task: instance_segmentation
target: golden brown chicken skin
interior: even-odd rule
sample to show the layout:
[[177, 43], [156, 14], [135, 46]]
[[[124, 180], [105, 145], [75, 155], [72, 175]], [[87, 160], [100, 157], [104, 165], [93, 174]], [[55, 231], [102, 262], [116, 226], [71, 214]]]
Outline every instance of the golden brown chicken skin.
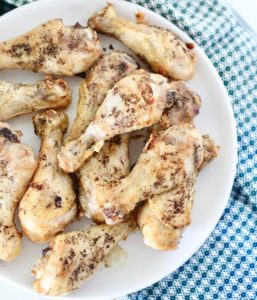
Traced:
[[3, 121], [10, 119], [16, 116], [44, 109], [57, 108], [65, 108], [70, 104], [71, 100], [71, 92], [65, 80], [59, 79], [55, 79], [47, 75], [44, 80], [40, 80], [33, 84], [22, 84], [12, 83], [5, 81], [0, 81], [0, 120]]
[[192, 207], [195, 197], [195, 186], [198, 173], [210, 162], [217, 157], [219, 149], [211, 138], [207, 135], [203, 136], [204, 152], [204, 156], [203, 161], [196, 173], [191, 176], [180, 186], [172, 190], [168, 191], [150, 198], [143, 204], [138, 213], [137, 218], [140, 229], [142, 232], [145, 244], [157, 250], [172, 250], [177, 249], [180, 238], [183, 231], [191, 222], [191, 213]]
[[14, 221], [15, 210], [26, 190], [37, 166], [37, 161], [31, 147], [21, 142], [20, 137], [20, 133], [11, 128], [7, 123], [0, 122], [0, 259], [7, 261], [13, 260], [20, 254], [21, 248], [21, 235], [17, 230]]
[[48, 248], [44, 252], [43, 256], [33, 269], [32, 273], [35, 277], [34, 286], [35, 291], [42, 294], [52, 296], [64, 295], [78, 288], [90, 277], [98, 270], [106, 259], [108, 255], [118, 242], [127, 238], [129, 234], [135, 231], [137, 227], [135, 219], [130, 220], [113, 226], [103, 225], [94, 226], [82, 231], [76, 231], [59, 235], [51, 241]]
[[[81, 194], [81, 201], [83, 205], [87, 204], [86, 209], [87, 213], [91, 212], [91, 216], [97, 214], [99, 218], [101, 215], [101, 221], [103, 221], [103, 212], [101, 212], [107, 201], [105, 196], [111, 194], [110, 199], [117, 193], [125, 187], [122, 178], [126, 177], [127, 173], [123, 175], [120, 179], [116, 176], [113, 182], [109, 180], [110, 176], [108, 170], [113, 168], [114, 165], [113, 160], [114, 159], [116, 170], [115, 174], [121, 174], [117, 171], [122, 169], [122, 156], [124, 161], [126, 157], [124, 150], [120, 151], [108, 152], [109, 146], [103, 149], [106, 149], [109, 159], [98, 161], [95, 168], [93, 162], [97, 156], [97, 154], [87, 160], [84, 165], [85, 169], [81, 178], [80, 185], [82, 193]], [[198, 114], [201, 103], [199, 96], [182, 82], [173, 82], [169, 84], [171, 85], [170, 101], [175, 103], [169, 108], [165, 109], [161, 118], [158, 124], [154, 125], [153, 132], [160, 131], [177, 123], [182, 123], [182, 121], [186, 120], [190, 121]], [[143, 173], [138, 175], [138, 182], [142, 176], [142, 180], [144, 182]], [[102, 154], [106, 158], [105, 151], [99, 153], [100, 158]], [[100, 176], [95, 176], [98, 171]], [[107, 165], [101, 165], [103, 161]], [[97, 178], [97, 181], [94, 181], [93, 178]], [[106, 183], [103, 178], [107, 178]], [[120, 184], [122, 188], [118, 188]]]
[[105, 221], [109, 224], [120, 222], [124, 216], [134, 209], [137, 203], [150, 197], [164, 192], [170, 190], [179, 186], [192, 175], [202, 162], [203, 158], [203, 141], [200, 132], [190, 124], [179, 124], [171, 127], [164, 131], [157, 134], [152, 134], [137, 162], [128, 176], [121, 180], [119, 184], [107, 195], [102, 208], [105, 217]]
[[[107, 141], [100, 152], [95, 154], [87, 160], [77, 173], [79, 180], [79, 200], [85, 215], [93, 220], [97, 223], [104, 223], [105, 219], [102, 210], [98, 208], [105, 202], [106, 196], [115, 185], [119, 184], [120, 180], [129, 174], [129, 138], [128, 134], [123, 134], [123, 135], [115, 137], [109, 141]], [[96, 200], [98, 204], [94, 204]]]
[[79, 101], [78, 101], [76, 118], [73, 123], [72, 128], [65, 142], [73, 140], [79, 137], [86, 129], [90, 122], [94, 120], [96, 113], [106, 96], [109, 90], [122, 78], [130, 74], [138, 68], [137, 64], [133, 58], [125, 52], [113, 51], [112, 53], [106, 54], [100, 59], [96, 63], [87, 73], [85, 80], [81, 83], [79, 91]]
[[66, 172], [74, 172], [95, 152], [99, 152], [105, 141], [117, 135], [130, 132], [139, 129], [153, 125], [159, 121], [165, 108], [170, 106], [174, 100], [172, 96], [170, 99], [171, 88], [165, 77], [157, 74], [150, 73], [142, 69], [140, 69], [125, 77], [115, 84], [113, 88], [108, 92], [104, 100], [98, 110], [94, 119], [89, 125], [84, 133], [78, 138], [67, 143], [61, 150], [58, 156], [60, 167]]
[[176, 80], [181, 80], [185, 81], [190, 79], [194, 76], [195, 68], [196, 58], [191, 46], [183, 42], [180, 37], [170, 30], [147, 24], [139, 23], [135, 23], [118, 16], [114, 7], [112, 4], [108, 4], [106, 7], [95, 14], [88, 20], [88, 25], [98, 32], [104, 33], [115, 37], [126, 45], [137, 55], [145, 60], [152, 68], [156, 72]]
[[[111, 140], [107, 141], [99, 153], [94, 153], [79, 169], [76, 173], [79, 180], [79, 200], [84, 214], [98, 223], [105, 222], [102, 213], [95, 206], [91, 206], [90, 198], [92, 193], [100, 195], [107, 189], [109, 190], [111, 186], [127, 175], [129, 171], [129, 155], [128, 151], [129, 145], [129, 138], [127, 134], [115, 137]], [[115, 51], [106, 54], [90, 69], [80, 87], [79, 99], [76, 118], [66, 141], [66, 143], [79, 137], [85, 131], [87, 127], [94, 118], [97, 111], [104, 100], [109, 90], [122, 78], [130, 74], [137, 69], [137, 64], [133, 58], [125, 52]]]
[[11, 69], [19, 69], [48, 74], [49, 75], [64, 75], [71, 76], [85, 71], [92, 66], [97, 59], [103, 54], [102, 49], [96, 34], [91, 28], [83, 27], [78, 24], [71, 26], [65, 26], [61, 19], [54, 19], [46, 22], [26, 33], [22, 35], [0, 43], [0, 70]]
[[39, 158], [39, 164], [27, 191], [20, 202], [19, 211], [19, 217], [21, 224], [23, 233], [30, 239], [35, 242], [42, 243], [51, 240], [56, 234], [62, 230], [75, 219], [77, 211], [76, 196], [73, 188], [73, 184], [69, 175], [65, 173], [58, 167], [57, 154], [61, 146], [63, 135], [67, 128], [68, 123], [68, 119], [65, 113], [49, 110], [44, 112], [36, 114], [33, 119], [34, 127], [37, 134], [41, 139], [41, 146]]

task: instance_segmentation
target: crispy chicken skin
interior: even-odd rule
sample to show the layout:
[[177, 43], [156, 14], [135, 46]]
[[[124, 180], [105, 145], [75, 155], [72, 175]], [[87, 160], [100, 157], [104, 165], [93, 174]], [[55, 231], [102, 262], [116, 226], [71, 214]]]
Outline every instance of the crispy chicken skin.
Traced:
[[[124, 177], [128, 175], [129, 171], [129, 138], [128, 133], [120, 136], [115, 137], [111, 140], [106, 142], [102, 150], [98, 153], [96, 153], [86, 161], [82, 168], [81, 167], [77, 173], [79, 178], [79, 200], [85, 215], [93, 220], [97, 223], [103, 223], [105, 219], [103, 214], [99, 208], [103, 203], [100, 202], [105, 200], [106, 194]], [[93, 201], [99, 201], [96, 205]]]
[[[119, 178], [115, 176], [115, 181], [112, 182], [109, 170], [113, 170], [113, 160], [115, 157], [115, 174], [119, 174], [120, 180], [127, 175], [127, 168], [122, 168], [125, 163], [118, 163], [125, 159], [128, 163], [124, 144], [123, 151], [121, 146], [121, 151], [117, 151], [118, 149], [116, 145], [113, 152], [108, 152], [109, 145], [103, 148], [103, 152], [98, 153], [101, 157], [106, 150], [110, 160], [101, 160], [96, 163], [95, 161], [98, 154], [96, 154], [85, 162], [83, 171], [80, 169], [78, 173], [81, 173], [80, 187], [81, 191], [80, 196], [80, 201], [85, 209], [86, 215], [94, 218], [98, 222], [103, 221], [103, 214], [101, 211], [106, 201], [106, 197], [111, 191], [115, 191], [115, 186], [119, 186]], [[158, 124], [153, 127], [155, 131], [159, 130], [159, 131], [172, 125], [178, 123], [178, 120], [191, 120], [199, 111], [201, 101], [198, 95], [187, 87], [184, 83], [180, 82], [171, 82], [172, 90], [170, 96], [174, 98], [174, 103], [170, 109], [165, 110]], [[118, 173], [117, 170], [123, 170], [124, 173]], [[96, 175], [99, 169], [99, 176]], [[93, 180], [95, 178], [98, 180]]]
[[[124, 136], [113, 139], [111, 142], [106, 142], [99, 154], [96, 153], [85, 162], [82, 167], [78, 170], [77, 174], [79, 178], [79, 186], [80, 188], [79, 199], [85, 215], [98, 223], [104, 222], [104, 218], [101, 209], [105, 201], [105, 195], [119, 183], [120, 179], [128, 175], [128, 166], [129, 162], [128, 151], [128, 138]], [[180, 122], [177, 120], [191, 120], [199, 111], [201, 103], [200, 97], [196, 93], [190, 89], [182, 82], [170, 82], [173, 91], [171, 94], [175, 102], [171, 108], [165, 110], [159, 123], [153, 129], [160, 130]], [[105, 56], [97, 62], [102, 65], [105, 58], [106, 62], [112, 57], [112, 60], [125, 55], [120, 53], [111, 55]], [[102, 68], [92, 67], [92, 71], [96, 82]], [[103, 99], [107, 93], [107, 89], [99, 89], [98, 97]], [[84, 123], [86, 128], [92, 117], [89, 109], [90, 115], [86, 118], [87, 122]], [[97, 85], [92, 85], [91, 90], [93, 96], [96, 92]], [[88, 110], [78, 110], [78, 114], [87, 114]], [[114, 64], [109, 67], [117, 69]], [[90, 101], [90, 97], [84, 100]], [[85, 108], [87, 106], [85, 101]]]
[[191, 210], [195, 195], [195, 184], [198, 173], [210, 162], [218, 156], [218, 148], [212, 139], [207, 135], [203, 136], [204, 154], [204, 158], [202, 163], [195, 174], [194, 174], [185, 181], [182, 186], [155, 196], [149, 199], [140, 209], [137, 217], [139, 226], [143, 234], [145, 244], [157, 250], [172, 250], [176, 249], [183, 229], [191, 223]]
[[39, 293], [51, 296], [64, 295], [78, 288], [91, 276], [99, 269], [113, 248], [120, 241], [126, 239], [128, 235], [137, 229], [136, 221], [133, 219], [113, 226], [103, 225], [97, 225], [82, 231], [77, 231], [59, 235], [52, 240], [48, 248], [46, 249], [42, 259], [37, 263], [32, 272], [35, 276], [34, 286], [34, 290]]
[[124, 52], [115, 51], [105, 55], [100, 59], [97, 62], [87, 73], [85, 80], [81, 84], [79, 92], [79, 98], [76, 117], [66, 142], [76, 139], [85, 131], [87, 127], [94, 118], [99, 107], [102, 103], [108, 91], [122, 78], [130, 74], [137, 69], [137, 65], [133, 58]]
[[58, 108], [65, 108], [70, 104], [71, 100], [71, 92], [67, 85], [66, 81], [59, 79], [55, 79], [51, 77], [47, 76], [44, 80], [41, 80], [33, 84], [22, 84], [12, 83], [5, 81], [0, 81], [0, 120], [3, 121], [10, 119], [16, 116], [36, 111], [43, 109]]
[[74, 220], [77, 211], [76, 198], [73, 188], [72, 179], [59, 168], [57, 158], [57, 154], [61, 146], [63, 135], [67, 128], [68, 123], [68, 119], [65, 113], [52, 110], [36, 114], [33, 119], [36, 134], [41, 137], [41, 146], [39, 160], [39, 164], [31, 183], [20, 203], [19, 212], [19, 217], [21, 224], [23, 233], [30, 239], [35, 242], [41, 243], [46, 242], [53, 238], [57, 233], [61, 231], [70, 223]]
[[176, 34], [169, 30], [152, 25], [139, 23], [135, 23], [117, 16], [117, 14], [112, 4], [108, 4], [105, 8], [92, 16], [88, 21], [88, 25], [98, 32], [104, 33], [115, 37], [126, 45], [136, 54], [145, 60], [152, 68], [156, 72], [176, 80], [189, 80], [194, 76], [196, 58], [194, 53]]
[[185, 180], [182, 184], [175, 188], [163, 193], [154, 196], [148, 200], [151, 209], [156, 217], [166, 226], [170, 228], [183, 228], [191, 223], [191, 213], [193, 202], [195, 195], [196, 173], [193, 173], [190, 177]]
[[[127, 134], [115, 137], [111, 140], [107, 141], [99, 153], [96, 153], [85, 162], [76, 173], [79, 179], [79, 200], [84, 213], [87, 217], [92, 218], [95, 222], [100, 223], [105, 221], [100, 211], [91, 206], [90, 198], [92, 193], [100, 196], [107, 189], [114, 184], [127, 175], [129, 171], [129, 156], [128, 152], [129, 144], [129, 138]], [[66, 142], [79, 137], [86, 129], [95, 116], [96, 112], [106, 96], [108, 91], [121, 79], [137, 69], [137, 65], [133, 58], [124, 52], [115, 51], [103, 56], [88, 72], [85, 80], [81, 85], [80, 90], [80, 94], [76, 118]]]
[[154, 195], [159, 194], [179, 186], [192, 175], [201, 164], [203, 159], [203, 142], [202, 137], [198, 130], [189, 124], [179, 124], [171, 127], [164, 131], [157, 134], [152, 134], [136, 164], [128, 176], [121, 180], [118, 186], [106, 196], [106, 200], [102, 209], [104, 214], [106, 223], [109, 224], [120, 222], [126, 214], [133, 210], [139, 201], [145, 200]]
[[198, 169], [198, 173], [204, 168], [218, 156], [220, 148], [211, 137], [207, 134], [205, 135], [203, 135], [204, 153], [204, 158], [203, 162]]
[[21, 250], [21, 234], [18, 232], [14, 223], [14, 216], [16, 208], [22, 198], [37, 166], [37, 161], [34, 155], [33, 150], [30, 146], [21, 143], [19, 133], [15, 131], [6, 123], [0, 122], [0, 259], [2, 260], [9, 261], [15, 259], [19, 254]]
[[21, 69], [48, 74], [59, 75], [66, 75], [71, 76], [75, 74], [83, 72], [93, 65], [96, 60], [102, 55], [102, 48], [95, 32], [90, 28], [83, 27], [78, 24], [71, 26], [64, 26], [62, 19], [54, 19], [40, 25], [32, 30], [18, 37], [0, 43], [0, 70], [7, 69]]
[[137, 217], [139, 227], [142, 232], [145, 245], [157, 250], [176, 250], [182, 233], [182, 229], [170, 228], [164, 225], [155, 215], [150, 207], [149, 203], [147, 200], [146, 203], [139, 209], [138, 214], [138, 219]]
[[[180, 228], [188, 225], [191, 221], [191, 210], [195, 192], [196, 172], [193, 172], [191, 176], [180, 185], [172, 190], [165, 192], [161, 194], [155, 195], [148, 200], [153, 212], [163, 224], [171, 228]], [[165, 110], [159, 123], [154, 126], [153, 133], [157, 134], [163, 130], [175, 125], [179, 124], [192, 123], [194, 119], [198, 114], [201, 106], [201, 100], [199, 96], [182, 82], [170, 82], [176, 92], [174, 96], [176, 100], [173, 106], [169, 109]], [[203, 144], [205, 147], [205, 138], [203, 135]]]
[[176, 188], [162, 194], [154, 196], [148, 200], [151, 208], [156, 217], [166, 226], [172, 228], [181, 228], [186, 226], [191, 223], [191, 213], [194, 197], [195, 199], [195, 187], [197, 176], [202, 169], [218, 155], [218, 148], [213, 141], [208, 135], [204, 135], [203, 137], [204, 157], [202, 163], [196, 171], [186, 180], [181, 185]]
[[198, 114], [201, 106], [201, 100], [198, 94], [194, 91], [189, 88], [185, 83], [178, 81], [174, 81], [170, 83], [171, 88], [173, 91], [174, 104], [172, 106], [165, 109], [159, 122], [154, 126], [153, 131], [159, 131], [164, 130], [174, 125], [182, 123], [192, 123], [194, 119]]
[[173, 104], [174, 101], [170, 85], [168, 83], [166, 78], [160, 75], [147, 72], [147, 71], [140, 69], [120, 80], [108, 93], [98, 110], [94, 119], [83, 134], [78, 138], [66, 144], [61, 150], [58, 156], [60, 167], [66, 172], [74, 172], [95, 152], [99, 152], [103, 145], [105, 140], [109, 139], [117, 135], [129, 132], [153, 125], [159, 121], [165, 108]]
[[[213, 141], [208, 135], [204, 135], [203, 139], [204, 155], [202, 163], [196, 171], [186, 180], [179, 186], [166, 192], [150, 197], [140, 209], [138, 213], [138, 223], [144, 237], [145, 244], [157, 250], [176, 250], [183, 228], [191, 223], [191, 211], [195, 195], [195, 186], [197, 175], [203, 167], [213, 160], [218, 154], [218, 148]], [[170, 109], [165, 111], [159, 123], [152, 130], [157, 134], [162, 130], [177, 124], [182, 124], [187, 122], [191, 123], [198, 113], [201, 105], [201, 101], [198, 95], [191, 90], [187, 88], [185, 84], [181, 82], [171, 82], [177, 92], [175, 96], [176, 100], [174, 105]]]

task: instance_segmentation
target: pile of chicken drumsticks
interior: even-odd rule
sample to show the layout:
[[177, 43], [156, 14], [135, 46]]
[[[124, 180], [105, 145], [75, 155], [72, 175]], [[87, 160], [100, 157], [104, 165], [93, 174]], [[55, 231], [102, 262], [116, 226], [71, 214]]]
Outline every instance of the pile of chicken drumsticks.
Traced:
[[[195, 186], [198, 174], [218, 153], [218, 148], [208, 135], [202, 135], [193, 123], [201, 105], [201, 98], [183, 82], [193, 78], [196, 59], [192, 44], [185, 43], [172, 31], [146, 23], [142, 16], [134, 23], [118, 16], [113, 5], [109, 4], [89, 19], [87, 28], [79, 24], [69, 27], [64, 25], [61, 19], [50, 20], [22, 36], [0, 43], [0, 69], [20, 69], [47, 74], [46, 78], [33, 84], [15, 84], [0, 80], [0, 259], [7, 261], [15, 259], [20, 254], [22, 234], [35, 243], [50, 243], [31, 273], [35, 274], [34, 291], [48, 295], [63, 295], [81, 286], [83, 282], [96, 272], [117, 243], [140, 228], [146, 245], [158, 250], [176, 249], [183, 230], [190, 224], [192, 206], [195, 196]], [[13, 129], [4, 122], [16, 116], [37, 111], [33, 118], [34, 131], [41, 139], [40, 153], [37, 159], [31, 147], [21, 142], [21, 132]], [[69, 133], [64, 137], [68, 124], [68, 117], [64, 112], [56, 109], [66, 108], [71, 103], [71, 92], [65, 80], [51, 76], [72, 76], [86, 71], [86, 75], [80, 87], [76, 118]], [[122, 51], [114, 51], [104, 54], [96, 32], [107, 34], [121, 41], [136, 55], [144, 60], [153, 72], [140, 68], [134, 57]], [[147, 127], [151, 134], [135, 165], [131, 169], [129, 155], [130, 133]], [[77, 218], [79, 210], [81, 215], [90, 218], [97, 224], [85, 230], [62, 233], [64, 229]], [[22, 232], [18, 232], [13, 219], [17, 208]], [[74, 192], [74, 183], [69, 173], [74, 173], [77, 178], [79, 193]]]

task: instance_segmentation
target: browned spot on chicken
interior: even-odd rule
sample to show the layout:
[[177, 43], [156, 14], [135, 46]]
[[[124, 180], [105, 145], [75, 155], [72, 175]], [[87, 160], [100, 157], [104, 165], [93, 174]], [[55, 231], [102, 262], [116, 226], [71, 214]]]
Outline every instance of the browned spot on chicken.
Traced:
[[62, 205], [62, 198], [60, 196], [56, 196], [54, 200], [55, 204], [56, 209], [57, 208], [60, 208]]
[[29, 186], [34, 189], [38, 190], [42, 190], [44, 188], [44, 184], [41, 184], [36, 182], [32, 182], [32, 184], [31, 182]]
[[135, 15], [136, 19], [136, 22], [139, 23], [143, 24], [147, 24], [146, 17], [145, 19], [145, 14], [142, 12], [138, 11]]
[[0, 128], [0, 136], [2, 136], [7, 139], [11, 142], [15, 143], [19, 143], [20, 142], [16, 134], [12, 132], [9, 128]]
[[48, 252], [53, 248], [50, 247], [48, 247], [42, 250], [42, 255], [45, 256], [47, 252]]
[[192, 49], [194, 49], [195, 45], [192, 43], [186, 43], [187, 48], [191, 50]]
[[12, 55], [19, 58], [20, 57], [23, 55], [29, 55], [32, 51], [32, 50], [29, 44], [27, 43], [19, 43], [14, 45], [13, 45], [9, 51], [8, 52]]
[[121, 63], [117, 65], [118, 72], [119, 71], [124, 73], [128, 68], [128, 64], [126, 62], [122, 61]]

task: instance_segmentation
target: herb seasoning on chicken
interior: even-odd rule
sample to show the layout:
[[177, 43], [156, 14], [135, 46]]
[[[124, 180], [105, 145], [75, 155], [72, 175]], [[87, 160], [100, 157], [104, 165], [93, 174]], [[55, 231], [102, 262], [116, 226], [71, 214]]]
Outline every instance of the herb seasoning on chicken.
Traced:
[[142, 23], [138, 24], [117, 16], [117, 14], [112, 4], [108, 4], [105, 8], [92, 16], [88, 21], [88, 25], [98, 32], [104, 33], [115, 37], [126, 45], [137, 55], [145, 60], [152, 68], [156, 72], [168, 77], [178, 80], [189, 80], [194, 76], [196, 57], [192, 49], [192, 45], [184, 43], [175, 33], [167, 29], [161, 28], [157, 26]]
[[20, 115], [43, 109], [56, 108], [65, 108], [70, 104], [71, 100], [71, 92], [67, 85], [65, 81], [61, 79], [55, 79], [48, 76], [43, 80], [41, 80], [33, 84], [20, 84], [12, 83], [5, 81], [0, 81], [0, 120], [4, 121], [14, 117]]
[[103, 53], [100, 43], [95, 32], [90, 28], [86, 28], [79, 25], [71, 26], [64, 26], [62, 19], [54, 19], [40, 25], [27, 33], [18, 37], [0, 43], [0, 70], [9, 69], [20, 69], [55, 75], [66, 75], [71, 76], [86, 71]]
[[17, 230], [14, 221], [15, 210], [26, 190], [37, 166], [37, 162], [34, 155], [33, 150], [30, 146], [21, 143], [19, 133], [15, 131], [6, 123], [0, 122], [0, 259], [8, 261], [15, 259], [19, 254], [21, 250], [21, 236]]
[[67, 116], [62, 112], [57, 112], [53, 110], [49, 110], [35, 115], [33, 119], [35, 130], [41, 139], [41, 147], [40, 151], [39, 164], [31, 183], [20, 204], [19, 211], [19, 217], [24, 234], [30, 239], [35, 242], [46, 242], [52, 239], [57, 233], [61, 231], [70, 223], [75, 219], [77, 210], [76, 199], [71, 178], [58, 167], [57, 154], [62, 142], [63, 135], [67, 128], [68, 122]]

